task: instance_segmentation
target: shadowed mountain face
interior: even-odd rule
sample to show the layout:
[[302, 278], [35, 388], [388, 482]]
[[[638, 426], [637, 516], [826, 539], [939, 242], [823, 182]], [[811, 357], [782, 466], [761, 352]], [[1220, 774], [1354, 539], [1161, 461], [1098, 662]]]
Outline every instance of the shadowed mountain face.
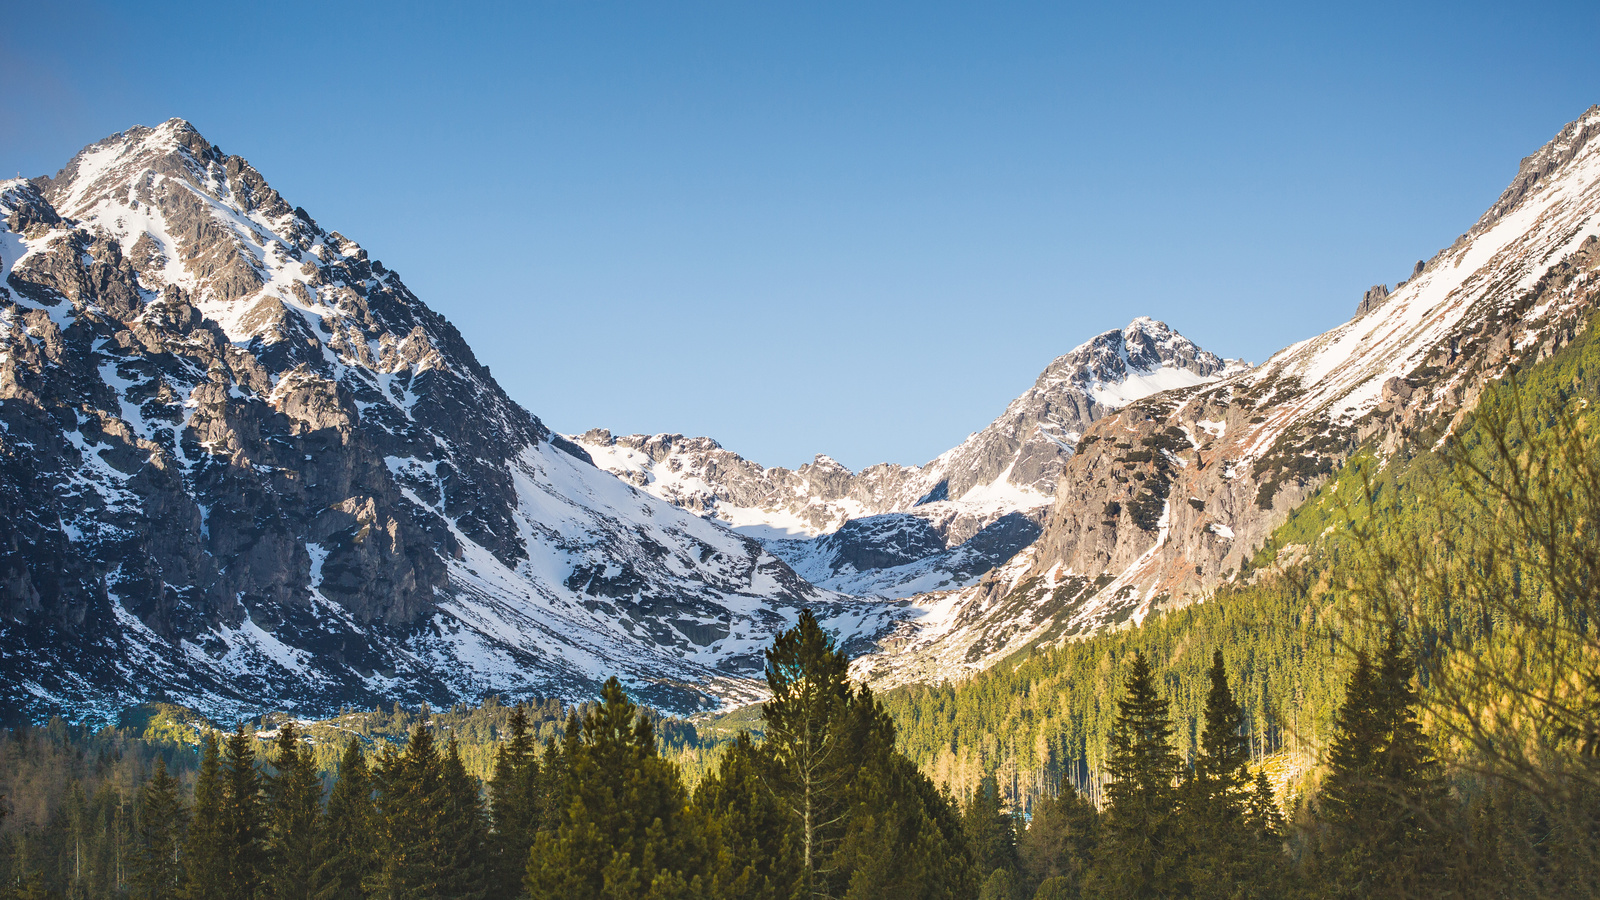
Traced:
[[767, 639], [810, 604], [851, 639], [880, 631], [893, 608], [853, 603], [810, 586], [760, 545], [620, 483], [506, 397], [454, 328], [409, 292], [396, 274], [280, 197], [244, 159], [224, 154], [183, 121], [134, 129], [86, 148], [53, 178], [0, 183], [0, 634], [4, 718], [107, 711], [124, 702], [166, 697], [219, 714], [277, 706], [308, 712], [392, 699], [441, 703], [494, 691], [585, 698], [605, 675], [624, 672], [646, 699], [677, 710], [745, 692]]

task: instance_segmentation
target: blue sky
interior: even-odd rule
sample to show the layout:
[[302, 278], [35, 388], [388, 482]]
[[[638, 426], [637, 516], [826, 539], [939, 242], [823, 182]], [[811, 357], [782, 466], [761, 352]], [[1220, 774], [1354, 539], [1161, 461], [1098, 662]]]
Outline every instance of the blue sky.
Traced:
[[1346, 320], [1368, 284], [1397, 281], [1468, 227], [1512, 178], [1518, 161], [1600, 98], [1600, 4], [1093, 4], [258, 4], [6, 3], [0, 43], [0, 172], [54, 173], [79, 147], [131, 125], [184, 116], [227, 152], [245, 155], [288, 200], [365, 246], [457, 325], [509, 392], [556, 429], [704, 433], [758, 462], [793, 466], [826, 452], [848, 465], [925, 461], [985, 424], [1055, 356], [1138, 315], [1158, 316], [1216, 353], [1254, 359]]

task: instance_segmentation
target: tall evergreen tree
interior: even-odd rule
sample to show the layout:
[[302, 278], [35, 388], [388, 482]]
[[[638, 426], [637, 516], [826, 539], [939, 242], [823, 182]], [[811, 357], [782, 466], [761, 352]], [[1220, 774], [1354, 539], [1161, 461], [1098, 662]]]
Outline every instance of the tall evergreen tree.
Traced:
[[1172, 730], [1166, 701], [1157, 691], [1149, 664], [1141, 653], [1136, 653], [1127, 677], [1110, 738], [1106, 811], [1101, 824], [1101, 838], [1089, 879], [1095, 896], [1107, 898], [1150, 898], [1180, 895], [1188, 888], [1182, 883], [1184, 854], [1175, 820], [1176, 788], [1179, 762], [1171, 743]]
[[430, 727], [421, 721], [412, 730], [404, 749], [383, 759], [375, 772], [379, 862], [369, 893], [383, 900], [429, 900], [446, 897], [441, 845], [444, 808], [446, 803], [442, 761]]
[[230, 892], [227, 843], [224, 822], [224, 796], [218, 740], [215, 733], [207, 731], [201, 738], [201, 761], [195, 787], [193, 817], [184, 852], [184, 897], [188, 900], [230, 900]]
[[770, 763], [748, 733], [742, 731], [724, 753], [717, 769], [702, 781], [694, 795], [695, 804], [711, 821], [727, 859], [716, 894], [729, 900], [798, 900], [803, 880], [793, 818], [779, 804], [762, 777]]
[[1063, 779], [1054, 795], [1045, 795], [1034, 802], [1032, 820], [1018, 842], [1019, 856], [1029, 885], [1037, 888], [1047, 881], [1058, 880], [1051, 891], [1073, 897], [1080, 896], [1097, 839], [1098, 813], [1094, 806], [1080, 795], [1070, 780]]
[[373, 880], [376, 873], [375, 820], [371, 779], [359, 737], [352, 736], [347, 743], [318, 833], [317, 868], [314, 874], [313, 893], [317, 900], [363, 900], [367, 895], [364, 885]]
[[493, 832], [491, 847], [493, 855], [493, 897], [513, 899], [521, 893], [521, 882], [533, 840], [539, 829], [542, 809], [541, 792], [544, 782], [524, 706], [518, 704], [511, 712], [509, 722], [510, 738], [498, 747], [493, 774], [489, 786]]
[[711, 860], [676, 767], [658, 755], [653, 726], [627, 698], [615, 677], [603, 686], [600, 704], [583, 719], [580, 732], [567, 734], [568, 776], [566, 782], [567, 806], [557, 831], [539, 834], [530, 857], [525, 884], [533, 900], [579, 900], [698, 897], [703, 894]]
[[845, 832], [848, 789], [862, 762], [851, 727], [853, 694], [848, 678], [848, 661], [809, 610], [803, 611], [796, 626], [780, 634], [766, 654], [766, 678], [772, 697], [763, 706], [766, 745], [771, 761], [769, 784], [795, 822], [807, 894], [826, 897], [836, 892], [833, 850]]
[[234, 900], [254, 900], [260, 891], [264, 869], [266, 824], [261, 800], [262, 780], [256, 765], [255, 738], [240, 722], [226, 740], [222, 762], [222, 813], [223, 859], [228, 896]]
[[846, 885], [841, 895], [847, 900], [877, 900], [882, 897], [909, 900], [965, 900], [977, 893], [979, 882], [971, 860], [969, 844], [955, 805], [909, 759], [893, 750], [894, 728], [871, 695], [864, 688], [855, 715], [866, 720], [856, 725], [858, 733], [866, 735], [861, 772], [848, 788], [849, 809], [845, 834], [836, 852], [836, 882]]
[[1003, 869], [1014, 876], [1019, 868], [1016, 835], [1016, 826], [1013, 816], [1002, 807], [998, 784], [993, 775], [986, 775], [977, 786], [963, 812], [962, 819], [974, 865], [979, 878], [987, 880], [996, 869]]
[[1203, 718], [1203, 730], [1193, 768], [1179, 790], [1180, 826], [1189, 850], [1187, 881], [1197, 898], [1223, 898], [1276, 896], [1279, 868], [1262, 853], [1264, 844], [1247, 819], [1250, 786], [1249, 747], [1244, 731], [1244, 717], [1228, 683], [1221, 650], [1214, 651]]
[[441, 763], [442, 803], [438, 843], [442, 871], [441, 896], [461, 900], [483, 900], [487, 895], [490, 873], [488, 825], [477, 781], [466, 772], [456, 739], [452, 735]]
[[1448, 834], [1439, 826], [1445, 789], [1441, 770], [1416, 719], [1417, 694], [1412, 686], [1413, 666], [1401, 646], [1397, 630], [1390, 632], [1375, 667], [1365, 653], [1359, 654], [1335, 722], [1335, 735], [1329, 752], [1328, 773], [1316, 800], [1321, 829], [1316, 875], [1334, 896], [1443, 896], [1447, 887]]
[[179, 854], [187, 811], [179, 795], [177, 780], [168, 773], [164, 756], [157, 756], [153, 774], [141, 788], [137, 825], [137, 846], [131, 861], [130, 896], [136, 900], [173, 900], [178, 897], [182, 881]]
[[265, 848], [270, 874], [264, 881], [265, 893], [276, 900], [310, 900], [313, 896], [313, 882], [318, 863], [318, 834], [322, 787], [309, 746], [291, 719], [280, 726], [275, 745], [274, 774], [266, 783], [268, 829], [265, 838]]

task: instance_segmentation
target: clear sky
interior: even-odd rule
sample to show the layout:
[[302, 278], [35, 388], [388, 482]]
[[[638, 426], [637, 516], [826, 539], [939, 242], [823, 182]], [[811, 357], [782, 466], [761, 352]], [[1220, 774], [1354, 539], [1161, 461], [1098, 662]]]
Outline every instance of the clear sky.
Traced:
[[459, 328], [509, 392], [556, 429], [704, 433], [758, 462], [794, 466], [824, 452], [855, 468], [880, 461], [924, 462], [992, 419], [1055, 356], [1138, 315], [1155, 315], [1219, 354], [1256, 360], [1347, 319], [1367, 285], [1395, 282], [1470, 226], [1512, 177], [1518, 162], [1600, 98], [1600, 3], [1048, 4], [729, 3], [307, 4], [0, 2], [0, 173], [52, 174], [80, 147], [131, 125], [184, 116], [226, 151], [246, 156], [289, 201], [365, 246]]

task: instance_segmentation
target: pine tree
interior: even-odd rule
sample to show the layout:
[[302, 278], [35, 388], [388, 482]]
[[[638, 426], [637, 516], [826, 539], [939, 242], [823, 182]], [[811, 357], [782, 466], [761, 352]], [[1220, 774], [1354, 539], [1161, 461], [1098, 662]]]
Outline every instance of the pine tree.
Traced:
[[445, 897], [441, 852], [443, 815], [446, 802], [442, 763], [430, 726], [420, 721], [412, 730], [403, 751], [383, 759], [375, 772], [379, 864], [368, 892], [383, 900], [431, 900]]
[[1281, 847], [1285, 824], [1271, 785], [1264, 771], [1258, 771], [1254, 777], [1245, 813], [1246, 824], [1252, 834], [1260, 843], [1265, 850], [1265, 855], [1269, 863], [1280, 863], [1283, 855]]
[[265, 854], [272, 874], [265, 882], [265, 894], [278, 900], [309, 900], [313, 895], [313, 882], [319, 859], [317, 834], [320, 822], [321, 781], [316, 772], [309, 745], [305, 744], [294, 722], [290, 719], [280, 727], [276, 742], [275, 773], [266, 783], [268, 827], [265, 838]]
[[442, 761], [442, 806], [439, 830], [440, 862], [442, 869], [441, 896], [458, 900], [482, 900], [487, 896], [489, 878], [488, 827], [477, 781], [466, 772], [456, 740], [452, 735]]
[[539, 829], [542, 807], [541, 789], [544, 782], [524, 708], [520, 704], [512, 709], [509, 722], [510, 737], [497, 751], [494, 771], [489, 786], [493, 827], [492, 851], [494, 856], [493, 895], [497, 898], [513, 898], [521, 894], [521, 879], [534, 838]]
[[1247, 821], [1249, 745], [1243, 731], [1244, 717], [1228, 683], [1221, 650], [1213, 652], [1200, 746], [1193, 769], [1179, 789], [1180, 828], [1186, 840], [1189, 854], [1187, 880], [1197, 898], [1251, 897], [1276, 894], [1277, 866], [1266, 867], [1261, 842]]
[[1019, 856], [1030, 884], [1041, 887], [1045, 881], [1060, 881], [1052, 890], [1059, 894], [1065, 892], [1074, 898], [1080, 895], [1097, 840], [1098, 814], [1093, 805], [1079, 795], [1070, 780], [1063, 780], [1054, 796], [1046, 795], [1034, 801], [1032, 820], [1018, 840]]
[[539, 834], [530, 857], [525, 886], [533, 900], [629, 900], [635, 898], [700, 897], [712, 862], [676, 767], [658, 755], [653, 726], [626, 697], [617, 679], [611, 677], [603, 687], [600, 704], [584, 718], [580, 729], [565, 736], [569, 768], [566, 784], [567, 806], [557, 831]]
[[701, 782], [694, 795], [694, 805], [708, 817], [726, 857], [721, 880], [714, 893], [728, 900], [797, 900], [803, 879], [792, 818], [781, 808], [761, 776], [770, 763], [764, 758], [764, 748], [758, 747], [747, 732], [741, 732], [724, 753], [717, 769]]
[[196, 781], [192, 821], [184, 853], [184, 897], [188, 900], [230, 900], [230, 892], [227, 843], [224, 822], [224, 797], [218, 741], [214, 732], [205, 732], [201, 742], [201, 762]]
[[179, 852], [187, 811], [178, 793], [178, 781], [168, 773], [164, 756], [157, 756], [153, 774], [141, 788], [137, 825], [137, 848], [131, 860], [130, 896], [136, 900], [172, 900], [177, 897], [182, 883]]
[[772, 697], [763, 706], [766, 745], [771, 759], [769, 786], [795, 821], [807, 895], [826, 896], [839, 892], [832, 852], [846, 829], [846, 802], [848, 789], [862, 762], [855, 745], [857, 737], [851, 733], [853, 695], [848, 678], [848, 661], [809, 610], [803, 611], [796, 626], [780, 634], [766, 654], [766, 678]]
[[1391, 632], [1381, 649], [1377, 667], [1360, 652], [1336, 719], [1327, 775], [1316, 800], [1322, 829], [1316, 873], [1336, 896], [1439, 896], [1444, 892], [1449, 841], [1439, 821], [1445, 788], [1440, 768], [1415, 718], [1417, 696], [1411, 684], [1413, 667], [1400, 645], [1398, 632]]
[[224, 876], [227, 894], [233, 900], [253, 900], [260, 892], [264, 867], [265, 819], [261, 803], [262, 779], [256, 767], [255, 739], [240, 722], [226, 740], [221, 767], [222, 803], [221, 823]]
[[337, 778], [329, 795], [327, 809], [318, 832], [318, 866], [314, 874], [313, 893], [317, 900], [362, 900], [367, 896], [364, 885], [376, 875], [376, 858], [373, 833], [376, 827], [371, 778], [359, 738], [351, 736], [340, 760]]
[[1107, 898], [1141, 898], [1179, 895], [1188, 888], [1182, 884], [1184, 857], [1174, 813], [1176, 794], [1174, 783], [1180, 765], [1171, 744], [1172, 729], [1165, 700], [1157, 692], [1148, 662], [1136, 651], [1111, 733], [1107, 772], [1111, 779], [1106, 789], [1108, 803], [1101, 825], [1101, 837], [1089, 880], [1095, 896]]
[[1016, 827], [1013, 817], [1002, 808], [997, 781], [993, 775], [986, 775], [975, 790], [963, 812], [963, 826], [968, 840], [973, 861], [980, 878], [986, 879], [998, 869], [1003, 869], [1012, 875], [1016, 875], [1019, 865], [1016, 842]]
[[866, 735], [861, 772], [848, 788], [849, 811], [845, 835], [836, 852], [837, 881], [845, 885], [844, 900], [875, 900], [879, 898], [905, 898], [909, 900], [965, 900], [977, 893], [979, 881], [971, 860], [970, 847], [956, 806], [909, 759], [893, 750], [894, 727], [865, 688], [856, 709], [858, 733]]

